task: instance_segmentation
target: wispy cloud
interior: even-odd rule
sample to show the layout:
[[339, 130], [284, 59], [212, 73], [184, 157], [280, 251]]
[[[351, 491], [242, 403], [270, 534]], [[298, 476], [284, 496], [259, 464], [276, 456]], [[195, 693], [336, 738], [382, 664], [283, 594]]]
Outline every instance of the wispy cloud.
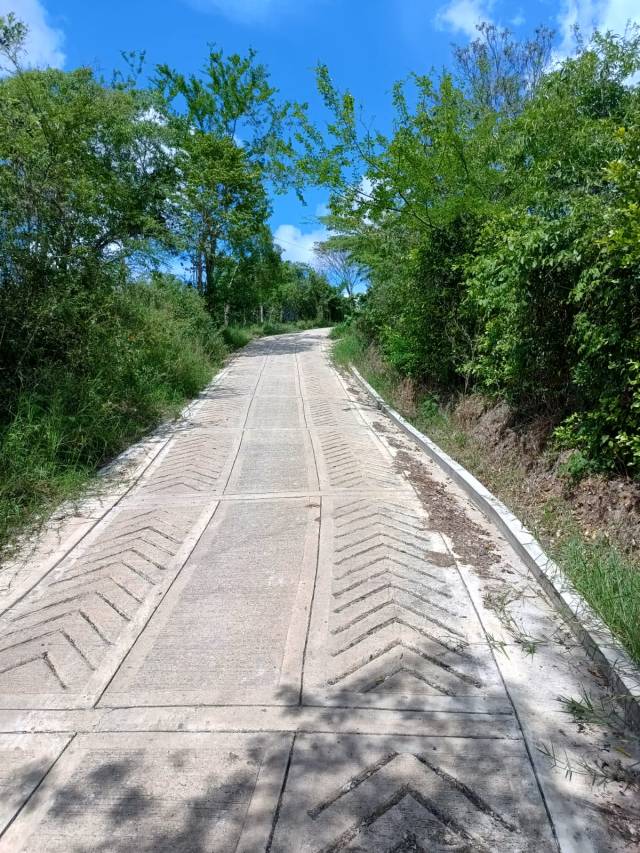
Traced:
[[440, 8], [435, 16], [435, 24], [440, 29], [447, 29], [455, 33], [462, 33], [472, 39], [477, 33], [476, 26], [482, 22], [491, 20], [491, 11], [495, 0], [450, 0], [450, 2]]
[[274, 234], [274, 242], [282, 248], [284, 258], [291, 261], [305, 263], [313, 265], [316, 260], [314, 252], [314, 244], [327, 238], [329, 232], [324, 228], [320, 228], [304, 233], [296, 226], [289, 224], [279, 225]]
[[564, 0], [557, 20], [561, 42], [558, 51], [560, 57], [570, 54], [573, 48], [573, 33], [576, 26], [580, 29], [583, 35], [588, 36], [596, 29], [604, 31], [610, 30], [621, 35], [629, 22], [640, 24], [640, 6], [637, 0]]
[[244, 24], [263, 24], [279, 20], [283, 13], [295, 11], [297, 4], [292, 0], [186, 0], [190, 5], [202, 12], [217, 13], [221, 14], [228, 18]]
[[24, 59], [26, 65], [33, 66], [46, 66], [63, 67], [65, 60], [65, 55], [62, 49], [64, 41], [64, 35], [62, 31], [50, 25], [46, 10], [40, 0], [0, 0], [0, 16], [5, 16], [12, 11], [20, 21], [28, 25], [29, 31], [26, 43], [26, 55]]

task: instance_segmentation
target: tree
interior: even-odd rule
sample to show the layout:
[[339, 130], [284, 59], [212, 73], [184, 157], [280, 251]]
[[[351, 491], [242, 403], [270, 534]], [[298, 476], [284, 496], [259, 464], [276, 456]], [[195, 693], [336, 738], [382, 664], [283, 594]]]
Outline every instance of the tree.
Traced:
[[535, 30], [533, 38], [518, 42], [509, 30], [484, 21], [477, 26], [478, 36], [465, 46], [454, 46], [454, 55], [457, 67], [459, 81], [474, 104], [483, 109], [499, 113], [504, 116], [512, 116], [517, 114], [525, 101], [534, 93], [541, 79], [548, 70], [555, 32], [545, 27], [539, 27]]
[[20, 384], [46, 351], [48, 360], [63, 359], [80, 340], [82, 326], [100, 310], [98, 294], [107, 294], [128, 276], [127, 264], [138, 252], [148, 256], [153, 242], [167, 238], [168, 199], [175, 180], [175, 163], [168, 153], [164, 129], [150, 117], [151, 98], [142, 91], [104, 86], [88, 68], [65, 72], [53, 69], [23, 71], [19, 64], [20, 45], [26, 31], [8, 18], [0, 27], [0, 44], [14, 65], [14, 74], [0, 80], [0, 361], [4, 367], [2, 382]]
[[314, 248], [319, 264], [319, 268], [334, 282], [341, 292], [345, 292], [352, 306], [355, 300], [355, 290], [357, 286], [365, 281], [365, 275], [361, 264], [357, 262], [342, 237], [331, 237], [321, 243], [317, 243]]
[[292, 149], [285, 134], [293, 126], [299, 107], [288, 102], [280, 102], [265, 67], [256, 62], [253, 50], [243, 57], [236, 54], [225, 57], [222, 51], [211, 48], [203, 73], [186, 77], [165, 65], [158, 66], [155, 84], [165, 103], [167, 119], [174, 133], [174, 143], [182, 179], [175, 201], [176, 230], [181, 234], [181, 245], [192, 257], [196, 287], [205, 294], [211, 310], [219, 313], [224, 307], [218, 293], [222, 277], [230, 278], [229, 268], [236, 269], [252, 246], [255, 235], [262, 232], [270, 211], [264, 184], [268, 179], [277, 190], [292, 185], [294, 173], [290, 160]]

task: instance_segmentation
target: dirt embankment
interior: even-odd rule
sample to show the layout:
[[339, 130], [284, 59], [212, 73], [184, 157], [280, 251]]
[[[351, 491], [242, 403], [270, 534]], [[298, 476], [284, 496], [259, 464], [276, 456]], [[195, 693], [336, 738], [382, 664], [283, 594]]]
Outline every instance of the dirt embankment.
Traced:
[[[640, 484], [623, 477], [608, 478], [592, 475], [579, 479], [572, 478], [568, 472], [569, 453], [554, 451], [550, 442], [554, 424], [547, 418], [541, 417], [526, 423], [518, 423], [511, 408], [504, 401], [496, 404], [480, 396], [472, 395], [461, 400], [452, 408], [451, 415], [454, 425], [479, 445], [495, 467], [495, 475], [499, 477], [507, 469], [518, 472], [519, 480], [511, 473], [512, 487], [517, 491], [519, 500], [525, 503], [553, 506], [554, 500], [561, 500], [570, 506], [574, 519], [587, 537], [594, 538], [604, 536], [616, 542], [627, 551], [637, 550], [640, 545]], [[547, 524], [552, 527], [554, 518], [548, 517]]]

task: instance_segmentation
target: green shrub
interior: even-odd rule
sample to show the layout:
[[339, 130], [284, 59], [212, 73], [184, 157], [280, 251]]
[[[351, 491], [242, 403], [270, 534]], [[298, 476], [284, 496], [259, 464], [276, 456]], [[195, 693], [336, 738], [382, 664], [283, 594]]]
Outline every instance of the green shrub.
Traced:
[[428, 394], [421, 400], [419, 408], [419, 413], [422, 419], [429, 422], [438, 417], [439, 417], [441, 409], [439, 399], [434, 395]]
[[533, 408], [542, 405], [551, 410], [563, 409], [570, 397], [572, 354], [568, 333], [572, 326], [575, 308], [567, 297], [579, 280], [583, 263], [575, 244], [582, 234], [574, 221], [566, 218], [558, 222], [527, 215], [495, 219], [486, 229], [476, 249], [476, 256], [468, 265], [467, 310], [476, 316], [478, 328], [477, 347], [470, 370], [483, 389], [502, 395], [520, 407]]
[[336, 340], [344, 337], [348, 335], [352, 327], [352, 321], [353, 320], [349, 319], [336, 324], [332, 327], [329, 336], [331, 339]]
[[105, 302], [99, 301], [93, 321], [84, 328], [65, 365], [45, 364], [30, 376], [30, 382], [10, 401], [8, 417], [0, 431], [0, 548], [20, 525], [55, 502], [76, 491], [93, 471], [167, 416], [177, 412], [186, 399], [198, 393], [227, 352], [197, 292], [160, 278], [154, 284], [131, 284], [111, 294]]
[[244, 346], [250, 342], [253, 336], [251, 331], [245, 328], [238, 326], [226, 326], [222, 331], [222, 338], [230, 350], [235, 350]]

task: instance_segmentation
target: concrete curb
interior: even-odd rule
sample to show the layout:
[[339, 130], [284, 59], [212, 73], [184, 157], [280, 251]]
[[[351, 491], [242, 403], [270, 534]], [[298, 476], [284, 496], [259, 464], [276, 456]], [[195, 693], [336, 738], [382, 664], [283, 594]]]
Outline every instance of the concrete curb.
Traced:
[[467, 470], [448, 455], [386, 403], [352, 365], [351, 373], [361, 388], [376, 401], [377, 407], [383, 411], [459, 485], [490, 521], [494, 523], [541, 584], [552, 602], [568, 624], [573, 633], [592, 659], [599, 665], [623, 705], [627, 724], [640, 732], [640, 671], [627, 652], [600, 618], [575, 589], [560, 567], [547, 556], [535, 538], [515, 515]]

